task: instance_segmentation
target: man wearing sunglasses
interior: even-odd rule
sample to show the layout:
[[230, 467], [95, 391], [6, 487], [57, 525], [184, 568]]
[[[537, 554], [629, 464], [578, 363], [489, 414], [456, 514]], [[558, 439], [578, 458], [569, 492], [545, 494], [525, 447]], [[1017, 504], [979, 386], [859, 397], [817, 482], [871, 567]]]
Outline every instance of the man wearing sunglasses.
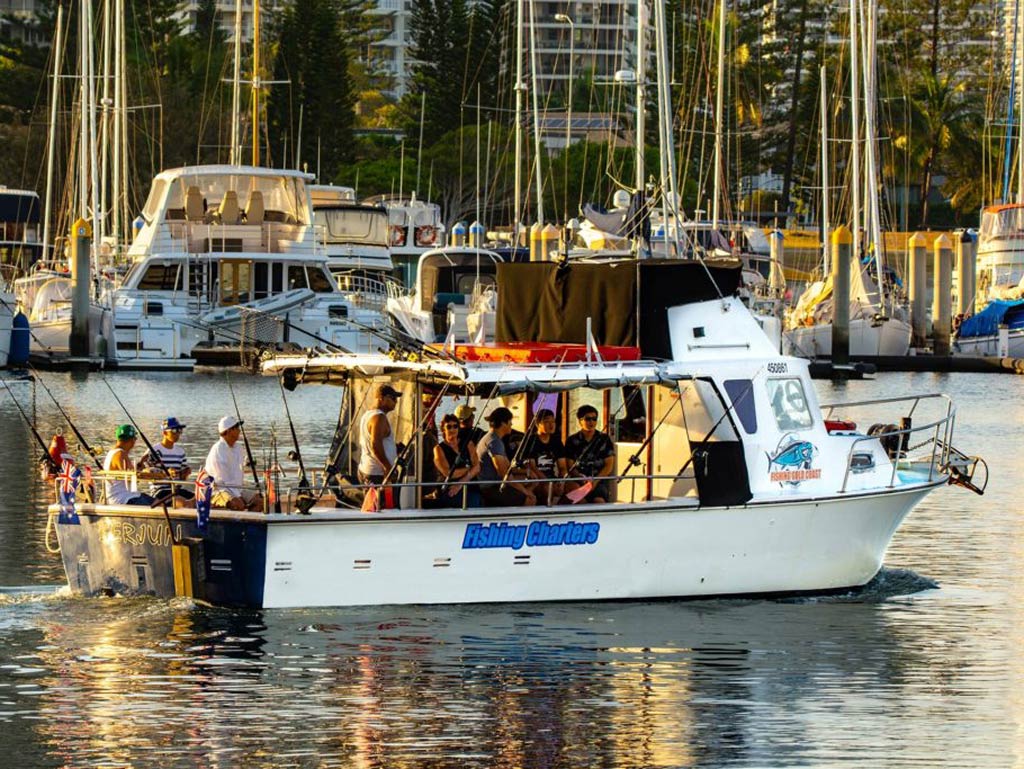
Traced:
[[612, 501], [612, 477], [615, 461], [615, 451], [614, 444], [606, 433], [597, 430], [598, 413], [596, 407], [589, 405], [579, 406], [576, 414], [580, 430], [568, 438], [565, 444], [565, 455], [567, 460], [569, 481], [566, 485], [567, 492], [577, 490], [589, 484], [591, 488], [586, 494], [583, 501], [600, 503]]
[[[152, 452], [147, 451], [139, 461], [139, 477], [154, 479], [167, 479], [184, 482], [190, 475], [192, 470], [188, 466], [184, 449], [177, 445], [185, 426], [175, 416], [170, 416], [162, 421], [162, 440], [154, 445]], [[150, 494], [157, 499], [174, 496], [186, 500], [192, 500], [195, 494], [185, 486], [165, 483], [155, 483], [151, 485]], [[159, 457], [154, 457], [153, 451]]]

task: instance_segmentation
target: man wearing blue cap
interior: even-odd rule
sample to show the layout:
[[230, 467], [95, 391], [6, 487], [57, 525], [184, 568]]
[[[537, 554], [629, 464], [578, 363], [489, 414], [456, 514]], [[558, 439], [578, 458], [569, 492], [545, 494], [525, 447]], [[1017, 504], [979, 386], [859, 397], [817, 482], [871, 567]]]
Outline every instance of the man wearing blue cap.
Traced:
[[[147, 451], [139, 461], [140, 477], [152, 479], [168, 479], [178, 481], [185, 481], [191, 473], [186, 458], [184, 449], [176, 446], [186, 425], [172, 415], [162, 421], [162, 440], [153, 447], [153, 452]], [[179, 484], [173, 485], [165, 483], [152, 485], [151, 494], [157, 498], [175, 496], [189, 501], [194, 498], [194, 493], [186, 487]]]

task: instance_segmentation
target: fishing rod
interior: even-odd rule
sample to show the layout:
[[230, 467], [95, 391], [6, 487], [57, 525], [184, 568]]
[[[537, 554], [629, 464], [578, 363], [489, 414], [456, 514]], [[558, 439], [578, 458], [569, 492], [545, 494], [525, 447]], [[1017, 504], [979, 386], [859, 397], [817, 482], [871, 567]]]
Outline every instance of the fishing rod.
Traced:
[[233, 388], [229, 373], [226, 371], [226, 377], [229, 390], [240, 429], [249, 467], [252, 473], [256, 489], [261, 492], [261, 488], [257, 471], [257, 467], [245, 429]]
[[679, 396], [665, 412], [653, 430], [650, 431], [636, 451], [629, 457], [627, 467], [622, 471], [621, 478], [629, 474], [632, 468], [641, 464], [640, 455], [652, 441], [654, 436], [677, 405], [682, 403], [683, 392], [679, 390], [678, 383], [676, 389]]
[[17, 409], [28, 427], [42, 449], [43, 453], [39, 460], [42, 464], [44, 461], [52, 471], [56, 472], [60, 469], [49, 453], [49, 446], [41, 436], [8, 384], [5, 377], [0, 377], [0, 381], [11, 397], [14, 402]]
[[[119, 397], [114, 389], [105, 376], [101, 372], [100, 377], [115, 399], [146, 446], [149, 454], [166, 474], [168, 479], [172, 478], [172, 473], [147, 437]], [[175, 534], [168, 510], [167, 503], [168, 496], [173, 496], [173, 491], [171, 495], [160, 495], [150, 506], [160, 505], [167, 524], [172, 545], [180, 544]]]
[[[635, 386], [635, 388], [629, 397], [623, 399], [623, 402], [610, 417], [608, 421], [610, 425], [616, 420], [620, 412], [635, 400], [641, 391], [639, 386]], [[595, 440], [592, 439], [577, 458], [573, 462], [572, 466], [567, 468], [566, 475], [567, 478], [588, 455], [595, 444]]]
[[281, 377], [277, 377], [287, 419], [292, 437], [294, 449], [292, 459], [298, 462], [300, 472], [300, 476], [296, 498], [296, 506], [302, 514], [308, 513], [317, 500], [312, 494], [306, 471], [293, 421], [291, 417], [283, 382]]
[[382, 480], [381, 485], [386, 485], [393, 474], [399, 468], [404, 469], [405, 465], [418, 437], [423, 431], [428, 421], [436, 411], [436, 407], [446, 394], [451, 385], [452, 380], [448, 379], [445, 383], [440, 392], [434, 398], [431, 404], [426, 410], [416, 429], [411, 435], [402, 452], [397, 458]]
[[30, 366], [30, 370], [35, 374], [35, 379], [43, 388], [73, 432], [82, 447], [95, 463], [98, 469], [103, 470], [103, 464], [98, 458], [97, 452], [93, 450], [84, 436], [79, 430], [69, 415], [61, 405], [50, 390], [45, 384], [41, 375], [35, 368]]

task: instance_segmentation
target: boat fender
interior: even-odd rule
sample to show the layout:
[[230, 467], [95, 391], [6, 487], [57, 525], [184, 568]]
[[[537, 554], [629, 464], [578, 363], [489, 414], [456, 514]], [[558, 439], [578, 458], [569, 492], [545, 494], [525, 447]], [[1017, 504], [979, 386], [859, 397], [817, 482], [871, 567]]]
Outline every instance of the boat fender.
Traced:
[[901, 435], [893, 434], [900, 429], [896, 424], [886, 423], [876, 423], [869, 428], [867, 434], [870, 436], [879, 436], [879, 441], [883, 448], [886, 452], [890, 459], [896, 459], [900, 453]]

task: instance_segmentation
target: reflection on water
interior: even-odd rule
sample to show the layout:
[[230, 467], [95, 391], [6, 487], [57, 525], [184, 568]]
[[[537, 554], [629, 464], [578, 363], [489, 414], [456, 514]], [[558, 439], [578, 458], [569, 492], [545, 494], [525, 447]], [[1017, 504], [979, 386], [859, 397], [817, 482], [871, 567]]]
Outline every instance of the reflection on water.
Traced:
[[[1021, 502], [1013, 483], [1024, 441], [1006, 426], [1022, 424], [1024, 378], [892, 375], [871, 383], [821, 384], [824, 400], [853, 399], [922, 390], [954, 389], [960, 404], [960, 444], [987, 454], [994, 480], [983, 499], [955, 489], [935, 494], [907, 520], [891, 548], [886, 569], [866, 590], [845, 596], [777, 601], [734, 600], [499, 606], [415, 607], [233, 612], [176, 600], [70, 598], [61, 592], [0, 590], [0, 729], [18, 766], [650, 767], [729, 766], [1008, 766], [1020, 760], [1021, 704]], [[45, 519], [24, 434], [8, 404], [0, 407], [0, 425], [7, 429], [0, 453], [11, 490], [0, 503], [0, 572], [6, 585], [62, 582], [59, 566], [39, 545]], [[115, 378], [138, 419], [155, 424], [169, 411], [188, 419], [189, 454], [205, 453], [217, 414], [231, 408], [220, 377], [198, 375], [184, 381], [153, 376]], [[326, 451], [336, 392], [300, 390], [289, 403], [312, 456]], [[94, 380], [56, 379], [97, 435], [120, 421]], [[273, 382], [237, 382], [241, 408], [257, 429], [284, 424]], [[190, 410], [167, 405], [170, 385]], [[40, 401], [41, 420], [53, 418]]]

